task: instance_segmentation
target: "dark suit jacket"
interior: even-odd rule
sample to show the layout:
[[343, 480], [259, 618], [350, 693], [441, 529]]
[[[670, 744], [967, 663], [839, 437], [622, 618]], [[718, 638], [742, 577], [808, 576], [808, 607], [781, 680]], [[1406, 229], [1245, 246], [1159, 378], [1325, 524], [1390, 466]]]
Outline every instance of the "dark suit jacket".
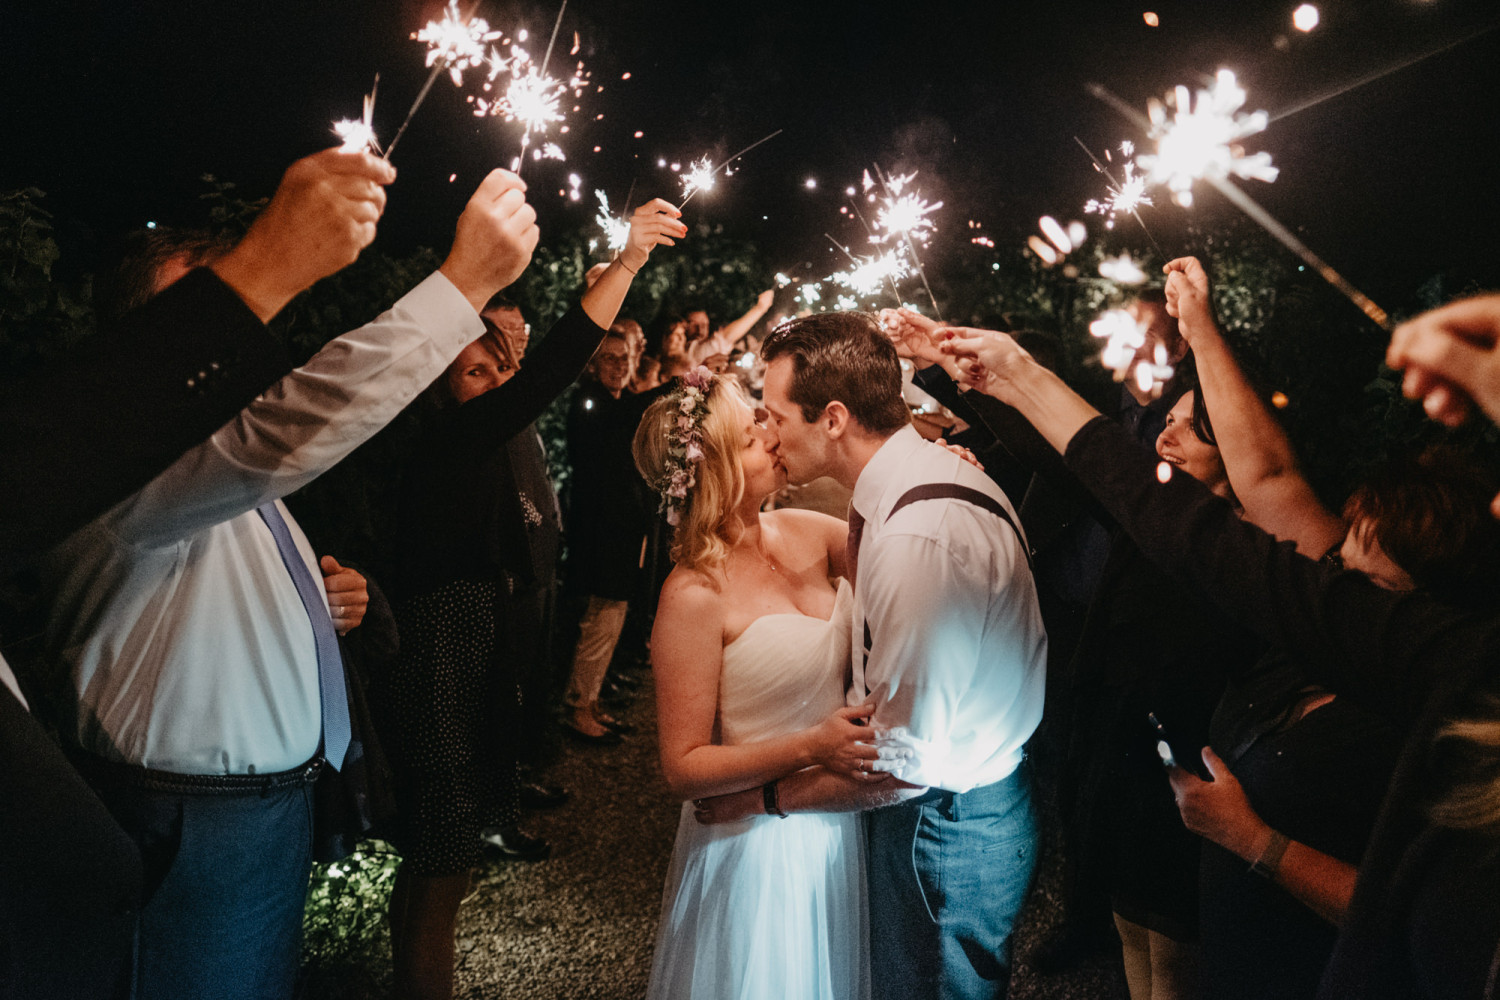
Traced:
[[122, 320], [119, 328], [91, 340], [36, 375], [0, 383], [0, 573], [12, 570], [144, 486], [190, 447], [199, 444], [290, 368], [283, 352], [252, 311], [208, 269], [197, 269]]

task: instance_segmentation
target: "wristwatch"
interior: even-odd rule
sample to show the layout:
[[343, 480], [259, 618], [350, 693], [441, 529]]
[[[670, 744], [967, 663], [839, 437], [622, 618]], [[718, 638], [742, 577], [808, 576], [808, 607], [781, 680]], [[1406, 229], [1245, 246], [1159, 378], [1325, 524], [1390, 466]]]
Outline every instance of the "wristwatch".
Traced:
[[1258, 858], [1251, 864], [1249, 871], [1269, 880], [1275, 880], [1283, 855], [1290, 842], [1290, 838], [1278, 831], [1273, 830], [1270, 840]]
[[780, 809], [778, 801], [777, 781], [773, 780], [763, 785], [763, 804], [767, 815], [774, 815], [784, 819], [789, 815]]

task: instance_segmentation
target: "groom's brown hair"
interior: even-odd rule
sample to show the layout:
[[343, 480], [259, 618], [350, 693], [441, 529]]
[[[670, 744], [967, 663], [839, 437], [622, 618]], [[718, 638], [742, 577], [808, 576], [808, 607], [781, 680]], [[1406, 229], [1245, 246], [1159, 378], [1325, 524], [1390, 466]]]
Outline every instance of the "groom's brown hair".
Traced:
[[901, 394], [901, 374], [897, 352], [872, 315], [854, 312], [829, 312], [793, 319], [774, 330], [762, 347], [762, 357], [767, 364], [784, 355], [792, 361], [793, 371], [788, 394], [808, 422], [816, 421], [830, 402], [839, 400], [858, 423], [871, 432], [889, 435], [911, 422], [910, 412]]

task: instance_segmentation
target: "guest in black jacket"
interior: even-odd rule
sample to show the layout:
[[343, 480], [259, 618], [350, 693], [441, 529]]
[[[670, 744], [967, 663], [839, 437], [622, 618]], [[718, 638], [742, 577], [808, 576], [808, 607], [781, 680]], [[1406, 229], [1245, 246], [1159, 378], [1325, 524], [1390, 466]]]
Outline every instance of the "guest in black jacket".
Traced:
[[[299, 291], [350, 263], [373, 237], [394, 169], [372, 156], [329, 150], [291, 165], [272, 201], [240, 243], [209, 267], [194, 270], [140, 308], [126, 314], [109, 334], [91, 341], [32, 377], [0, 385], [0, 573], [13, 570], [131, 494], [208, 436], [291, 368], [265, 326]], [[0, 658], [0, 898], [0, 995], [19, 997], [129, 996], [130, 956], [142, 876], [139, 852], [32, 717]]]
[[481, 830], [515, 825], [516, 638], [515, 613], [539, 578], [531, 536], [548, 498], [537, 494], [548, 486], [518, 482], [510, 445], [577, 376], [610, 326], [635, 274], [654, 248], [687, 233], [672, 205], [656, 199], [635, 211], [626, 248], [516, 370], [494, 330], [468, 346], [450, 366], [439, 387], [453, 403], [438, 414], [405, 472], [400, 523], [398, 618], [403, 646], [392, 688], [396, 763], [402, 778], [403, 861], [391, 900], [392, 949], [397, 993], [404, 997], [449, 997], [452, 991], [454, 921], [473, 869], [481, 862]]
[[[973, 382], [1022, 411], [1154, 562], [1196, 585], [1245, 625], [1296, 653], [1310, 680], [1391, 720], [1407, 735], [1318, 993], [1320, 997], [1484, 996], [1493, 993], [1500, 938], [1500, 817], [1492, 805], [1500, 775], [1492, 734], [1500, 717], [1500, 686], [1493, 667], [1500, 655], [1500, 615], [1457, 610], [1424, 593], [1383, 590], [1364, 575], [1315, 562], [1240, 518], [1185, 475], [1157, 483], [1150, 459], [1125, 446], [1121, 432], [1001, 335], [988, 334], [952, 348], [980, 358], [969, 370]], [[1413, 395], [1428, 395], [1428, 411], [1450, 418], [1464, 413], [1471, 397], [1500, 416], [1495, 347], [1500, 334], [1500, 299], [1459, 305], [1397, 333], [1389, 361], [1411, 367], [1406, 388]], [[1248, 850], [1275, 883], [1295, 892], [1309, 861], [1304, 845], [1264, 836]]]

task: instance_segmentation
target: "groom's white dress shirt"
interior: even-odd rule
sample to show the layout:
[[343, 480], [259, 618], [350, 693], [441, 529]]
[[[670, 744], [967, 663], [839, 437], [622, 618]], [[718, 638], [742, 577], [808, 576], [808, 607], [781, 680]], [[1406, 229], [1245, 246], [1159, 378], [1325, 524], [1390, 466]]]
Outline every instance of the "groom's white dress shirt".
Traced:
[[[942, 498], [912, 503], [890, 516], [891, 509], [911, 488], [930, 483], [956, 483], [988, 494], [1015, 514], [1004, 494], [981, 472], [940, 446], [929, 444], [910, 425], [890, 437], [868, 463], [854, 486], [852, 506], [866, 520], [860, 540], [853, 623], [854, 667], [849, 704], [862, 704], [867, 691], [876, 697], [875, 725], [905, 728], [913, 755], [899, 777], [910, 783], [960, 792], [1001, 780], [1013, 773], [1042, 714], [1045, 678], [1046, 638], [1033, 581], [1018, 533], [993, 513], [961, 500]], [[863, 653], [865, 623], [873, 639], [867, 661]]]
[[[443, 274], [433, 274], [370, 324], [338, 337], [133, 496], [70, 537], [48, 559], [47, 583], [53, 599], [47, 642], [53, 659], [69, 668], [78, 695], [77, 741], [84, 749], [106, 758], [182, 774], [274, 773], [298, 767], [315, 753], [321, 731], [316, 645], [308, 615], [271, 533], [255, 509], [308, 483], [381, 429], [485, 329], [471, 305]], [[322, 590], [316, 555], [296, 522], [281, 508], [298, 550]]]

